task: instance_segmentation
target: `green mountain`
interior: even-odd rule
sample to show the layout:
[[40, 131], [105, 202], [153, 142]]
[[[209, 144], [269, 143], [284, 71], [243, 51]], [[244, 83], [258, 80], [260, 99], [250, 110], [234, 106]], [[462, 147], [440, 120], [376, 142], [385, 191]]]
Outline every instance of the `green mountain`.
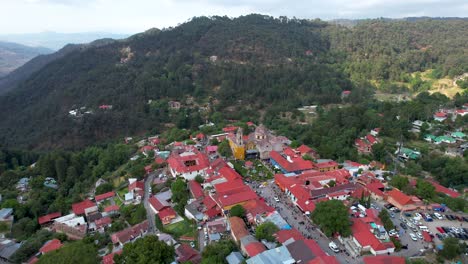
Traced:
[[[3, 116], [0, 122], [0, 142], [7, 146], [20, 146], [32, 148], [78, 148], [101, 141], [148, 131], [160, 132], [173, 125], [183, 128], [196, 128], [206, 120], [217, 120], [220, 116], [231, 119], [261, 118], [266, 111], [282, 111], [303, 105], [336, 103], [341, 101], [342, 90], [352, 90], [349, 101], [358, 102], [370, 96], [373, 87], [367, 80], [399, 80], [413, 72], [437, 67], [444, 75], [456, 75], [468, 71], [467, 39], [468, 22], [464, 20], [438, 20], [424, 19], [412, 21], [364, 20], [350, 28], [317, 20], [289, 19], [285, 17], [275, 18], [259, 15], [249, 15], [233, 19], [225, 17], [198, 17], [177, 27], [161, 30], [153, 29], [126, 39], [84, 49], [74, 50], [52, 61], [22, 81], [11, 91], [0, 97], [0, 112]], [[167, 102], [171, 100], [181, 101], [183, 108], [178, 111], [170, 110]], [[86, 107], [78, 117], [70, 117], [69, 110]], [[113, 105], [111, 110], [100, 110], [99, 105]]]
[[28, 61], [40, 54], [48, 54], [54, 52], [51, 50], [46, 48], [40, 47], [32, 47], [10, 42], [4, 42], [0, 41], [0, 78], [6, 75], [15, 69], [19, 67]]

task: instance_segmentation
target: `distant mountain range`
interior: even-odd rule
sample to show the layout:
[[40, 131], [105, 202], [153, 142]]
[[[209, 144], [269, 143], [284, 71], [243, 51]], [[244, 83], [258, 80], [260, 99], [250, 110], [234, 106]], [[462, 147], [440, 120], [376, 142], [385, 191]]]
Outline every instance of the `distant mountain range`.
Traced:
[[53, 52], [53, 50], [47, 48], [41, 47], [33, 47], [25, 46], [20, 44], [8, 42], [0, 42], [0, 78], [6, 75], [15, 69], [21, 66], [28, 61], [33, 58], [40, 54], [48, 54]]
[[129, 36], [128, 34], [117, 34], [105, 32], [94, 32], [72, 33], [43, 32], [42, 32], [40, 33], [14, 34], [8, 34], [0, 35], [0, 41], [5, 41], [18, 43], [29, 46], [40, 46], [48, 48], [54, 50], [58, 50], [62, 48], [68, 44], [79, 44], [88, 43], [93, 41], [97, 39], [109, 38], [116, 39], [121, 39], [125, 38]]

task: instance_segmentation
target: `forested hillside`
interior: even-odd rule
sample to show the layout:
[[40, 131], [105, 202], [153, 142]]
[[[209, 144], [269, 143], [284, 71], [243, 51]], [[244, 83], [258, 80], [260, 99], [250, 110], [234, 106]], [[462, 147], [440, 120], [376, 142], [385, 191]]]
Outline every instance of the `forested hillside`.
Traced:
[[[173, 125], [183, 128], [195, 128], [207, 120], [216, 120], [220, 116], [231, 119], [261, 118], [263, 113], [273, 109], [278, 112], [310, 104], [342, 103], [341, 91], [352, 90], [349, 102], [360, 102], [373, 94], [370, 79], [399, 80], [410, 72], [439, 67], [444, 74], [455, 75], [467, 71], [467, 33], [468, 22], [460, 20], [441, 21], [423, 20], [414, 22], [375, 20], [363, 21], [351, 29], [326, 22], [281, 18], [276, 19], [260, 15], [251, 15], [233, 19], [225, 17], [196, 18], [175, 28], [161, 30], [153, 29], [121, 41], [71, 52], [50, 62], [21, 83], [12, 91], [0, 98], [0, 111], [3, 116], [0, 122], [0, 141], [7, 146], [22, 146], [41, 148], [80, 148], [100, 140], [107, 140], [144, 131], [160, 132]], [[89, 113], [79, 117], [71, 117], [68, 111], [85, 106]], [[178, 111], [168, 109], [169, 100], [181, 101], [183, 107]], [[113, 106], [111, 110], [98, 109], [103, 104]]]

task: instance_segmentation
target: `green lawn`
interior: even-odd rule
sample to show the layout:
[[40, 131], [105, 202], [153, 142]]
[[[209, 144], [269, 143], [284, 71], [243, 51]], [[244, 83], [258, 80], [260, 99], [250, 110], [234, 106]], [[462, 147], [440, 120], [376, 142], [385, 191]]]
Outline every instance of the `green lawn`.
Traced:
[[193, 223], [185, 219], [185, 220], [180, 222], [168, 225], [164, 227], [165, 231], [177, 237], [184, 236], [191, 236], [197, 239], [196, 230], [196, 225]]

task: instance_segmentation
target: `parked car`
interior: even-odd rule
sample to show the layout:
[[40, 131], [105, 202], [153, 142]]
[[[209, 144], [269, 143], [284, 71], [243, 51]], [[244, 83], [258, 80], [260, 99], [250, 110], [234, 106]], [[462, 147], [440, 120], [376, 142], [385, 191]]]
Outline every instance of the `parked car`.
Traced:
[[408, 249], [408, 245], [402, 245], [402, 249]]
[[438, 233], [435, 235], [440, 239], [438, 240], [443, 240], [444, 238], [442, 234]]
[[394, 229], [393, 229], [389, 231], [389, 236], [399, 237], [398, 236], [398, 232]]
[[279, 196], [274, 196], [274, 200], [277, 202], [280, 202], [279, 198], [277, 197]]
[[405, 229], [408, 229], [407, 225], [404, 223], [400, 223], [400, 225], [403, 229], [407, 230]]
[[330, 242], [329, 244], [329, 248], [334, 252], [337, 253], [341, 252], [340, 251], [338, 247], [334, 242]]
[[417, 237], [422, 240], [423, 238], [422, 234], [419, 232], [415, 234], [417, 235]]
[[434, 215], [437, 219], [442, 220], [443, 219], [442, 215], [436, 212], [435, 211]]
[[193, 249], [195, 247], [195, 243], [194, 242], [190, 242], [190, 245]]
[[409, 234], [411, 238], [413, 241], [417, 241], [418, 239], [414, 233], [411, 233]]

